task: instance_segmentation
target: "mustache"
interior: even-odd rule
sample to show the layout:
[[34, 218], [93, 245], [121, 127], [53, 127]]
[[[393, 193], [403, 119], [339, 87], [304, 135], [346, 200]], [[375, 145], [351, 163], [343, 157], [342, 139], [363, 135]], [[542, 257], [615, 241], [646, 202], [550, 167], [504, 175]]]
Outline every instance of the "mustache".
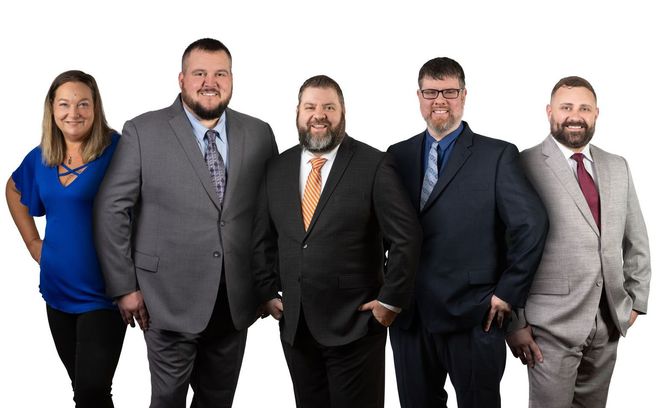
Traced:
[[312, 118], [308, 121], [307, 125], [309, 126], [318, 125], [324, 125], [330, 127], [331, 127], [331, 123], [326, 119], [318, 119]]
[[562, 127], [575, 126], [580, 126], [584, 128], [587, 128], [587, 124], [586, 123], [584, 120], [570, 120], [566, 119], [562, 124]]

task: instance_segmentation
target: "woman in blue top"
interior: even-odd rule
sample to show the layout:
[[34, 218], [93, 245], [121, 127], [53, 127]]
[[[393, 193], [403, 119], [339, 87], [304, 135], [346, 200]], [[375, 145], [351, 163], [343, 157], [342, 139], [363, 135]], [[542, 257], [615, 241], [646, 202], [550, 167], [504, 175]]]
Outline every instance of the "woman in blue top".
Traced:
[[[112, 379], [119, 359], [126, 328], [112, 300], [104, 294], [104, 284], [93, 242], [92, 225], [93, 200], [115, 149], [119, 135], [107, 125], [97, 84], [93, 77], [81, 71], [67, 71], [55, 78], [47, 94], [44, 105], [43, 132], [40, 146], [30, 152], [8, 181], [6, 191], [8, 206], [17, 227], [31, 255], [40, 266], [40, 291], [46, 303], [49, 324], [56, 348], [72, 382], [76, 407], [113, 408], [111, 393]], [[45, 238], [41, 239], [33, 217], [46, 215]]]

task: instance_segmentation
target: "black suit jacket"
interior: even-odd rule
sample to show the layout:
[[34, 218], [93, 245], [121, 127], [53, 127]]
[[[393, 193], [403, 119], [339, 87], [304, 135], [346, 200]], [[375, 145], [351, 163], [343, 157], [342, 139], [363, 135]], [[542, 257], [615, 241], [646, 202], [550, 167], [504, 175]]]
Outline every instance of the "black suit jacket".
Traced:
[[[330, 346], [346, 344], [366, 335], [372, 312], [357, 312], [361, 304], [377, 299], [387, 304], [400, 307], [407, 306], [413, 291], [414, 275], [418, 263], [421, 232], [415, 213], [395, 170], [392, 157], [346, 135], [339, 149], [308, 230], [303, 229], [299, 181], [301, 146], [293, 147], [270, 161], [262, 187], [255, 227], [255, 270], [256, 288], [263, 302], [273, 298], [282, 290], [284, 314], [281, 324], [282, 339], [293, 344], [302, 307], [310, 332], [319, 343]], [[389, 246], [386, 267], [385, 246]]]
[[[423, 179], [422, 160], [425, 132], [390, 147], [389, 151], [394, 155], [400, 175], [413, 205], [417, 209], [423, 232], [422, 252], [416, 282], [415, 300], [421, 323], [431, 332], [450, 332], [468, 329], [482, 323], [490, 306], [490, 298], [493, 293], [515, 307], [523, 306], [542, 254], [547, 230], [547, 217], [542, 203], [520, 169], [517, 149], [513, 144], [475, 134], [465, 122], [464, 130], [456, 141], [451, 155], [435, 187], [423, 209], [419, 209], [421, 187]], [[413, 313], [405, 313], [394, 323], [408, 329], [413, 320]]]

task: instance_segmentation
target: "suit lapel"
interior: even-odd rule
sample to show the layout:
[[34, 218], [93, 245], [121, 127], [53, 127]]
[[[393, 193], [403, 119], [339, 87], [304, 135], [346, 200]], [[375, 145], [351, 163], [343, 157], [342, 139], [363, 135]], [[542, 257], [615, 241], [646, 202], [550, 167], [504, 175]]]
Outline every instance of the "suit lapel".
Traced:
[[179, 99], [171, 106], [175, 114], [170, 120], [169, 123], [174, 133], [188, 160], [191, 164], [202, 185], [218, 210], [222, 210], [216, 192], [212, 184], [208, 168], [201, 153], [193, 132], [191, 124], [183, 111], [183, 108]]
[[405, 158], [411, 158], [412, 162], [411, 165], [399, 166], [399, 170], [402, 172], [404, 184], [408, 186], [408, 189], [411, 195], [413, 204], [415, 209], [419, 209], [420, 205], [421, 186], [423, 182], [424, 172], [422, 168], [423, 163], [422, 158], [424, 154], [428, 154], [428, 152], [424, 152], [424, 140], [426, 132], [422, 132], [413, 139], [409, 145], [410, 151], [403, 155]]
[[305, 236], [304, 225], [302, 215], [302, 199], [300, 189], [300, 179], [301, 147], [297, 146], [281, 154], [280, 159], [282, 163], [282, 173], [278, 175], [278, 179], [281, 180], [284, 199], [288, 213], [289, 225], [293, 228], [297, 236]]
[[236, 119], [231, 109], [226, 109], [226, 127], [228, 148], [229, 166], [227, 173], [227, 184], [224, 198], [225, 202], [223, 204], [225, 208], [231, 208], [232, 198], [235, 196], [234, 191], [237, 187], [241, 179], [240, 175], [242, 171], [244, 160], [243, 156], [245, 152], [245, 141], [247, 136], [241, 122]]
[[[469, 149], [472, 145], [473, 141], [473, 134], [465, 123], [465, 128], [460, 136], [456, 140], [454, 147], [447, 163], [441, 174], [422, 211], [423, 212], [438, 199], [440, 195], [467, 160], [471, 154]], [[419, 197], [417, 199], [419, 202]]]
[[610, 173], [608, 167], [605, 162], [607, 158], [600, 149], [595, 146], [591, 145], [590, 150], [594, 163], [595, 171], [595, 175], [599, 196], [600, 205], [601, 231], [606, 227], [607, 218], [607, 205], [610, 201], [611, 193], [611, 188]]
[[601, 234], [600, 233], [584, 196], [579, 186], [577, 179], [568, 164], [565, 157], [552, 138], [552, 136], [548, 136], [543, 143], [542, 152], [546, 157], [545, 162], [560, 182], [576, 205], [583, 216], [597, 235]]
[[[313, 216], [305, 235], [305, 239], [313, 229], [316, 222], [340, 180], [343, 176], [350, 162], [354, 152], [355, 146], [351, 138], [347, 135], [346, 135], [340, 146], [329, 174], [324, 186]], [[302, 213], [300, 217], [302, 221]]]

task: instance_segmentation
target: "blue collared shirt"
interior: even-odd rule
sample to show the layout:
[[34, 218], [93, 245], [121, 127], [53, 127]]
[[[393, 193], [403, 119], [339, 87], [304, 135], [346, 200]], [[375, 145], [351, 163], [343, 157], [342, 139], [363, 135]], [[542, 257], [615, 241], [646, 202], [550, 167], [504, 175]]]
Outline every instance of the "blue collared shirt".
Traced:
[[[228, 156], [228, 148], [226, 128], [226, 112], [223, 112], [217, 124], [212, 130], [214, 130], [219, 133], [216, 139], [216, 144], [219, 152], [224, 162], [227, 171], [229, 167]], [[202, 125], [200, 121], [184, 106], [184, 111], [190, 122], [193, 128], [193, 132], [203, 157], [205, 155], [207, 144], [204, 139], [205, 134], [209, 129]]]
[[[438, 146], [438, 157], [440, 162], [439, 164], [438, 175], [440, 175], [448, 160], [455, 144], [455, 141], [462, 132], [464, 128], [464, 124], [462, 121], [457, 129], [449, 134], [439, 141]], [[425, 134], [423, 156], [422, 158], [423, 162], [422, 173], [423, 175], [428, 165], [428, 153], [433, 143], [436, 141], [427, 130]]]

